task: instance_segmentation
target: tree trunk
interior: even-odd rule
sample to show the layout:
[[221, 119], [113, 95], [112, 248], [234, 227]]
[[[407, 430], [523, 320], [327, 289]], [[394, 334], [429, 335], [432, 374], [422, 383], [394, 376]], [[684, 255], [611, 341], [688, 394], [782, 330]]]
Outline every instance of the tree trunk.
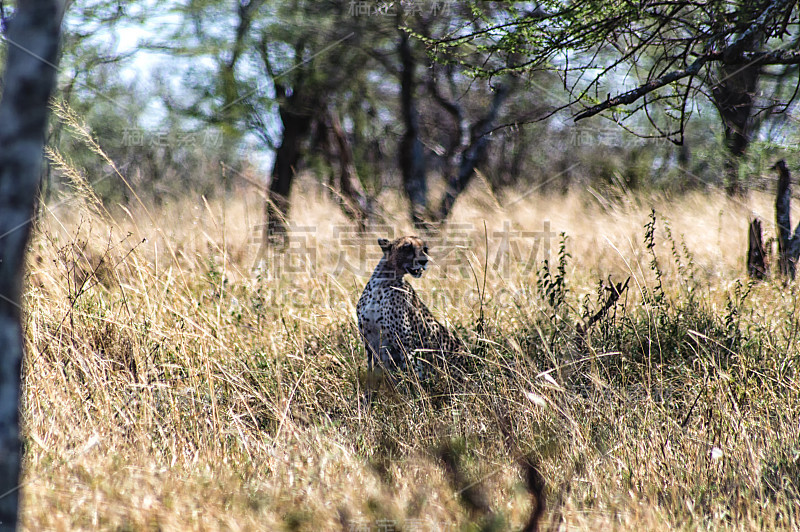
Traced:
[[400, 144], [400, 163], [404, 188], [410, 202], [410, 214], [415, 227], [422, 229], [426, 227], [428, 215], [426, 170], [423, 147], [419, 137], [419, 127], [415, 96], [416, 86], [414, 75], [416, 63], [412, 52], [408, 34], [401, 29], [399, 49], [401, 62], [401, 111], [405, 127], [405, 131]]
[[306, 109], [302, 109], [298, 104], [300, 100], [299, 92], [294, 92], [290, 98], [290, 102], [281, 106], [280, 113], [283, 125], [282, 141], [276, 152], [270, 184], [268, 190], [268, 199], [265, 206], [265, 225], [263, 244], [267, 245], [273, 239], [283, 240], [286, 230], [286, 223], [290, 202], [289, 198], [294, 177], [302, 156], [302, 144], [310, 132], [312, 120], [312, 116]]
[[48, 115], [48, 103], [55, 84], [61, 16], [61, 3], [53, 0], [30, 0], [20, 3], [8, 26], [7, 41], [15, 45], [8, 47], [2, 99], [0, 103], [0, 236], [0, 343], [3, 347], [0, 356], [0, 530], [15, 530], [18, 521], [21, 462], [20, 418], [21, 376], [23, 349], [21, 298], [25, 251], [30, 233], [36, 195], [41, 176], [42, 154]]
[[767, 272], [765, 259], [766, 253], [763, 241], [761, 220], [754, 218], [751, 222], [749, 228], [748, 246], [747, 267], [749, 277], [753, 279], [762, 280], [767, 277]]
[[791, 182], [790, 173], [784, 160], [779, 160], [773, 167], [779, 174], [776, 197], [776, 223], [778, 234], [778, 257], [779, 271], [781, 275], [794, 279], [796, 270], [796, 265], [800, 252], [800, 223], [795, 229], [792, 235], [790, 214], [791, 202]]
[[437, 214], [437, 219], [441, 221], [448, 217], [457, 198], [466, 189], [475, 173], [475, 168], [485, 160], [490, 139], [489, 134], [493, 127], [498, 113], [503, 103], [510, 92], [512, 81], [500, 85], [495, 90], [490, 108], [486, 115], [473, 125], [470, 130], [470, 143], [462, 153], [460, 161], [458, 173], [448, 178], [448, 184]]
[[[771, 168], [778, 171], [778, 178], [776, 190], [775, 209], [778, 249], [778, 273], [785, 278], [795, 279], [797, 261], [800, 256], [800, 225], [799, 223], [792, 233], [790, 212], [791, 206], [791, 175], [784, 160], [780, 160]], [[747, 268], [749, 277], [756, 279], [765, 279], [768, 275], [766, 264], [766, 250], [763, 243], [761, 222], [757, 218], [751, 221], [749, 229]]]
[[754, 104], [754, 95], [758, 81], [760, 67], [756, 65], [724, 67], [719, 70], [720, 80], [712, 89], [712, 99], [720, 114], [724, 126], [725, 142], [728, 152], [724, 166], [725, 170], [726, 190], [729, 195], [738, 195], [744, 192], [743, 186], [739, 179], [739, 169], [741, 158], [745, 153], [750, 141], [752, 132], [752, 120], [751, 115]]
[[365, 231], [369, 214], [369, 199], [358, 177], [351, 145], [341, 125], [338, 115], [335, 111], [330, 111], [330, 117], [331, 133], [335, 142], [339, 163], [339, 188], [344, 207], [345, 213], [357, 223], [360, 231]]

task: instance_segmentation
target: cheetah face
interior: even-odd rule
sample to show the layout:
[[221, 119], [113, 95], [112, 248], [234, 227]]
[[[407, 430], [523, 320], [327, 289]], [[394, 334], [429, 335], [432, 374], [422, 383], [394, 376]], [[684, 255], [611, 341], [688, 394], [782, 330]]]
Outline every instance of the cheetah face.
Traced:
[[379, 239], [379, 243], [384, 252], [385, 257], [397, 273], [401, 276], [407, 273], [416, 278], [420, 277], [426, 269], [429, 260], [428, 249], [423, 240], [414, 236], [408, 236], [399, 238], [392, 242], [385, 239]]

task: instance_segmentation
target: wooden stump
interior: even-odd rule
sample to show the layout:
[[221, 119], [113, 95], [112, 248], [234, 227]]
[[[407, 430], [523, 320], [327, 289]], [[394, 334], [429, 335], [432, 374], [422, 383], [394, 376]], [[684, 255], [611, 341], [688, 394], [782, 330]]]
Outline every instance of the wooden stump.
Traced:
[[[791, 203], [791, 175], [784, 160], [780, 160], [770, 168], [778, 171], [778, 178], [775, 203], [775, 218], [777, 233], [777, 262], [779, 274], [786, 278], [795, 279], [796, 267], [800, 253], [800, 223], [792, 232], [790, 211]], [[750, 221], [748, 243], [747, 266], [748, 275], [754, 279], [763, 279], [768, 277], [769, 272], [766, 262], [766, 249], [763, 242], [761, 221], [757, 218]]]
[[766, 279], [768, 271], [765, 263], [766, 251], [763, 242], [761, 221], [755, 217], [751, 222], [749, 228], [747, 266], [748, 276], [754, 279], [761, 280]]

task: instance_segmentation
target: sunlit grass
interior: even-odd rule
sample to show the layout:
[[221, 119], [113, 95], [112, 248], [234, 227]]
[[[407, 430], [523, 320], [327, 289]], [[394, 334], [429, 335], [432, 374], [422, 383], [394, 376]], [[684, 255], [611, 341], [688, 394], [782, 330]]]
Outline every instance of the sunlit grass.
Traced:
[[[748, 286], [744, 262], [748, 217], [754, 212], [771, 221], [771, 198], [754, 195], [741, 203], [714, 192], [676, 196], [616, 194], [613, 199], [579, 190], [566, 196], [492, 197], [479, 183], [460, 200], [450, 225], [432, 239], [431, 254], [440, 263], [413, 284], [435, 314], [458, 332], [477, 358], [470, 386], [444, 399], [410, 386], [394, 391], [384, 386], [371, 406], [363, 401], [365, 356], [355, 325], [355, 303], [378, 256], [376, 237], [411, 233], [408, 223], [387, 220], [361, 243], [324, 189], [303, 178], [294, 196], [290, 248], [282, 253], [259, 247], [262, 206], [258, 191], [243, 188], [218, 199], [189, 198], [158, 207], [100, 208], [88, 193], [45, 208], [31, 247], [26, 309], [24, 526], [29, 530], [124, 529], [347, 530], [393, 524], [397, 529], [522, 528], [532, 507], [519, 465], [521, 456], [534, 460], [545, 480], [547, 506], [541, 526], [568, 529], [785, 529], [798, 527], [800, 432], [796, 290], [777, 281]], [[539, 289], [546, 248], [555, 277], [561, 232], [567, 235], [564, 303], [553, 309]], [[583, 340], [575, 328], [600, 306], [598, 282], [630, 278], [629, 289]], [[458, 449], [462, 480], [479, 487], [493, 514], [468, 509], [464, 489], [439, 460], [442, 444]], [[395, 219], [402, 219], [402, 200], [388, 191], [380, 201]], [[644, 239], [652, 207], [656, 210], [653, 256]]]

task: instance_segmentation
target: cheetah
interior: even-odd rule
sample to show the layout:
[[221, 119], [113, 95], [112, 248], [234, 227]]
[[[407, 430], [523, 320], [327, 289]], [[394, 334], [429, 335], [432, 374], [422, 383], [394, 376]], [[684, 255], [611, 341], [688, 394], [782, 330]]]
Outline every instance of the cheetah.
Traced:
[[366, 286], [357, 304], [358, 327], [366, 347], [368, 371], [371, 375], [376, 366], [388, 372], [391, 379], [399, 373], [412, 370], [421, 381], [428, 380], [434, 367], [450, 370], [461, 367], [466, 350], [465, 345], [444, 326], [438, 322], [417, 295], [412, 287], [403, 277], [408, 274], [415, 278], [421, 277], [429, 262], [428, 249], [423, 240], [415, 236], [406, 236], [395, 240], [379, 239], [378, 243], [383, 251], [383, 255]]

